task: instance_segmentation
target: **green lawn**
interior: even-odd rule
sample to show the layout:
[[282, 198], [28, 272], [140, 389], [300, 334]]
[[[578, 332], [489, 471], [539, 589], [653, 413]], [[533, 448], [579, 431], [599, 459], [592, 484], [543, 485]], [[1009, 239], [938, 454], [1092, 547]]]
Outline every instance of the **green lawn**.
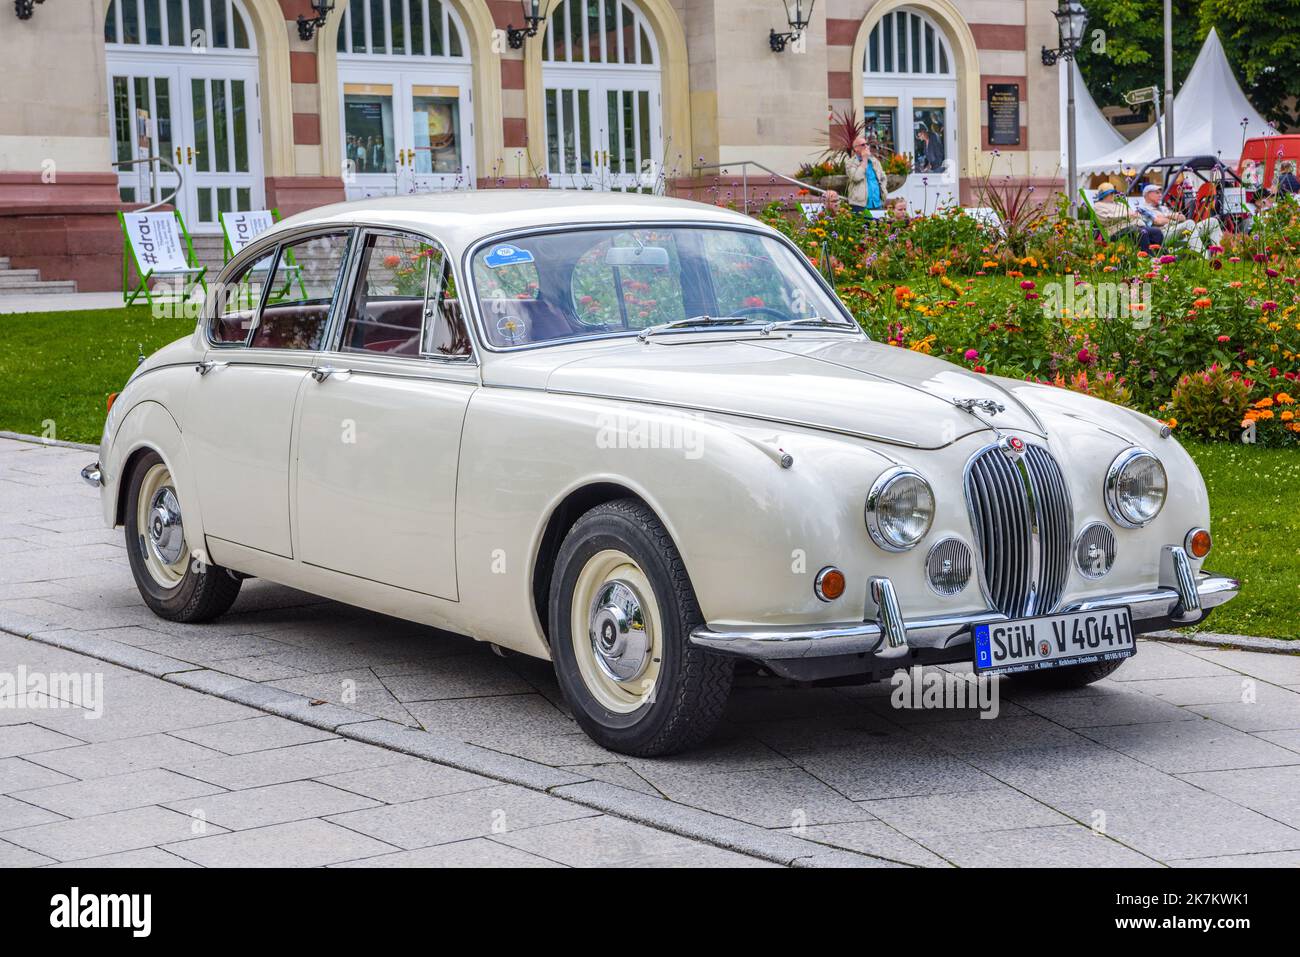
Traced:
[[193, 319], [156, 319], [145, 306], [117, 309], [11, 315], [0, 314], [0, 429], [71, 441], [98, 443], [102, 429], [108, 394], [120, 390], [137, 363], [141, 349], [147, 356], [166, 344], [193, 332]]
[[[146, 307], [93, 311], [0, 315], [0, 430], [50, 436], [47, 423], [53, 422], [53, 437], [95, 444], [100, 436], [108, 393], [120, 390], [135, 365], [141, 348], [147, 354], [193, 330], [190, 319], [155, 319]], [[1207, 481], [1213, 512], [1215, 547], [1207, 567], [1243, 580], [1243, 596], [1216, 611], [1205, 627], [1211, 631], [1300, 639], [1300, 452], [1293, 449], [1265, 449], [1252, 446], [1188, 444]]]
[[1243, 587], [1240, 597], [1216, 610], [1201, 628], [1213, 632], [1293, 639], [1300, 639], [1300, 452], [1295, 449], [1269, 449], [1239, 444], [1185, 444], [1199, 465], [1208, 488], [1211, 505], [1214, 548], [1206, 562], [1207, 569], [1241, 579]]

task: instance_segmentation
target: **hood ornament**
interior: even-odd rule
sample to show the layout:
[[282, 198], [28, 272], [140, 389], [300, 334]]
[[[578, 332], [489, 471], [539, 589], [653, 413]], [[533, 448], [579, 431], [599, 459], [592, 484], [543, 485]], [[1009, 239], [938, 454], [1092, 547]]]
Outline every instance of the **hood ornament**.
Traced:
[[965, 411], [973, 413], [977, 409], [991, 416], [1005, 411], [1005, 405], [988, 398], [979, 399], [971, 398], [953, 400], [954, 404]]

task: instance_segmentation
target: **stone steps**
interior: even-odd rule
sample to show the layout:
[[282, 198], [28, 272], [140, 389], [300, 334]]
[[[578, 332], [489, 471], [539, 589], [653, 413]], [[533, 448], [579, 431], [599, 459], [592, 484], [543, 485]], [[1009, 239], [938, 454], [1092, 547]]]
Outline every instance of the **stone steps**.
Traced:
[[39, 270], [34, 268], [12, 269], [10, 257], [0, 257], [0, 297], [11, 295], [35, 295], [73, 293], [77, 292], [76, 282], [72, 280], [41, 280]]

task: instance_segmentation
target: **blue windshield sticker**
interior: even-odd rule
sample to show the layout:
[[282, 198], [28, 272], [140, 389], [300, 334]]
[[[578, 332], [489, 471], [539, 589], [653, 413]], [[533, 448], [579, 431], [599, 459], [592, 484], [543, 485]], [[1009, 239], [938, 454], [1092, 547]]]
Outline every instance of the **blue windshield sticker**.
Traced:
[[493, 247], [484, 258], [485, 265], [494, 269], [504, 266], [534, 263], [534, 256], [530, 251], [508, 244], [501, 244]]

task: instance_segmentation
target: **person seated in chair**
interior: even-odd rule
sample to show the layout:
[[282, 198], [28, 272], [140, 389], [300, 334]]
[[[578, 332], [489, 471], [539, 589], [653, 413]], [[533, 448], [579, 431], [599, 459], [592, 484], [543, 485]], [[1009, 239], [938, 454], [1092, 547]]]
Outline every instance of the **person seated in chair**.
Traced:
[[1149, 253], [1152, 245], [1160, 245], [1163, 241], [1163, 234], [1160, 229], [1151, 225], [1132, 207], [1124, 200], [1119, 190], [1112, 186], [1101, 189], [1092, 205], [1093, 210], [1110, 240], [1121, 239], [1130, 236], [1136, 237], [1140, 251]]
[[1221, 245], [1222, 227], [1217, 217], [1211, 216], [1200, 222], [1195, 221], [1161, 203], [1162, 188], [1159, 184], [1149, 183], [1142, 188], [1142, 201], [1134, 207], [1148, 224], [1162, 230], [1166, 238], [1177, 236], [1185, 237], [1188, 246], [1198, 253], [1205, 254], [1207, 245]]
[[1296, 162], [1292, 160], [1283, 160], [1278, 167], [1278, 175], [1275, 185], [1275, 191], [1279, 197], [1288, 197], [1294, 199], [1300, 192], [1300, 178], [1297, 178], [1296, 169]]

